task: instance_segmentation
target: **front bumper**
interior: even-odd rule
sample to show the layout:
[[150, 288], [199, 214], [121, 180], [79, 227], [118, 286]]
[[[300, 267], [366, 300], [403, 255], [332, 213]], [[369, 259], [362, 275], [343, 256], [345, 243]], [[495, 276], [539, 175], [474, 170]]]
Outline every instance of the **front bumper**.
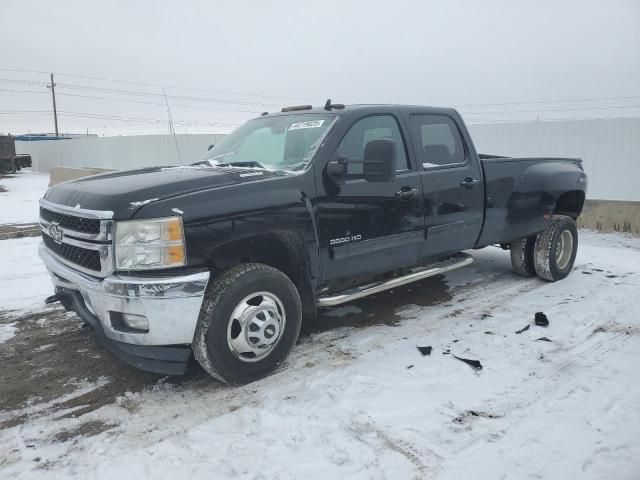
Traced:
[[[95, 328], [98, 337], [109, 349], [124, 360], [140, 368], [161, 373], [183, 373], [191, 351], [189, 347], [192, 342], [209, 276], [209, 271], [201, 271], [180, 276], [158, 276], [154, 277], [111, 275], [103, 279], [94, 278], [74, 270], [57, 259], [42, 243], [39, 248], [39, 255], [50, 273], [56, 292], [68, 298], [74, 311]], [[123, 314], [143, 315], [148, 320], [148, 333], [125, 328], [117, 320]], [[148, 364], [155, 359], [159, 361], [159, 365]], [[172, 367], [163, 363], [176, 363]]]

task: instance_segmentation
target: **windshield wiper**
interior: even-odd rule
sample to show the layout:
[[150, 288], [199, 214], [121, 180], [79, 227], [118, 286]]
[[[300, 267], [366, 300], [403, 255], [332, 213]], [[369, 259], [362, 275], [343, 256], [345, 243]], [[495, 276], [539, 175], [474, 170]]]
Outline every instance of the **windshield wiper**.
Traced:
[[211, 165], [215, 166], [219, 166], [221, 167], [232, 166], [250, 168], [254, 168], [267, 169], [259, 163], [255, 161], [235, 161], [237, 162], [233, 162], [217, 163]]

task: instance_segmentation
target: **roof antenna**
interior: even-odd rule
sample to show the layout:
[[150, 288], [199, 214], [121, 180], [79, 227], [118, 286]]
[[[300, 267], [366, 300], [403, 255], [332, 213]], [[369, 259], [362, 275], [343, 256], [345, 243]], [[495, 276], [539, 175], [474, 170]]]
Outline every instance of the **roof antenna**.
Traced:
[[167, 97], [166, 94], [164, 87], [163, 90], [163, 94], [164, 96], [167, 109], [169, 121], [169, 131], [173, 136], [176, 147], [178, 158], [179, 164], [181, 167], [182, 163], [181, 160], [181, 156], [178, 144], [174, 126]]
[[332, 107], [331, 103], [331, 99], [329, 97], [326, 102], [324, 106], [324, 109], [328, 111], [330, 111]]

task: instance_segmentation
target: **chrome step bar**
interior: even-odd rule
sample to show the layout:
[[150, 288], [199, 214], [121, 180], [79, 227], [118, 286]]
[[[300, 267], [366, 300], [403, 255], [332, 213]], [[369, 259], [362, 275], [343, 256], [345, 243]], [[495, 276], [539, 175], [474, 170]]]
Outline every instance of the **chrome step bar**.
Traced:
[[382, 281], [351, 288], [330, 296], [320, 296], [317, 300], [317, 306], [320, 308], [331, 307], [348, 302], [420, 280], [466, 266], [473, 262], [473, 258], [470, 254], [461, 253], [442, 261], [425, 267], [414, 268], [407, 274]]

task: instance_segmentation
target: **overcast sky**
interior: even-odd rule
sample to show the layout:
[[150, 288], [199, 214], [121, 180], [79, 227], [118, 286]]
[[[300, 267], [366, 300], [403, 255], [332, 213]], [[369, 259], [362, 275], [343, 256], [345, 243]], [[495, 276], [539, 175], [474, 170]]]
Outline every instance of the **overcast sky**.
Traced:
[[[162, 89], [164, 85], [177, 133], [224, 131], [264, 110], [272, 111], [285, 104], [319, 103], [330, 97], [334, 102], [403, 103], [459, 107], [468, 122], [640, 115], [640, 104], [640, 0], [577, 1], [396, 1], [186, 1], [0, 1], [0, 106], [0, 132], [20, 133], [54, 131], [47, 72], [56, 72], [60, 131], [74, 133], [131, 134], [167, 132], [167, 111]], [[95, 77], [132, 82], [120, 83], [88, 78]], [[7, 70], [32, 70], [40, 73]]]

